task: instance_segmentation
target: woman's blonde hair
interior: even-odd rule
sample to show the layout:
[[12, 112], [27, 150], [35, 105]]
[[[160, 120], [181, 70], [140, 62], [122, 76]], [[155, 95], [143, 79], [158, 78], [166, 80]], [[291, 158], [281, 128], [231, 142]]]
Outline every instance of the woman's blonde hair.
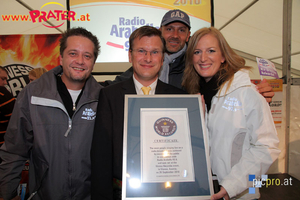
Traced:
[[218, 85], [222, 81], [222, 85], [219, 85], [219, 89], [222, 89], [227, 81], [229, 81], [226, 91], [229, 87], [233, 79], [235, 73], [241, 69], [246, 69], [250, 71], [251, 67], [245, 66], [245, 60], [234, 52], [225, 39], [221, 32], [217, 29], [213, 27], [208, 28], [204, 28], [200, 29], [194, 33], [192, 37], [190, 38], [188, 47], [186, 53], [185, 72], [184, 70], [183, 80], [182, 84], [188, 93], [194, 94], [199, 93], [200, 88], [199, 87], [200, 76], [195, 69], [193, 64], [193, 60], [194, 52], [199, 41], [204, 35], [210, 34], [214, 36], [218, 41], [221, 52], [225, 60], [221, 65], [217, 73], [219, 74], [218, 79]]
[[36, 77], [36, 79], [40, 78], [41, 75], [48, 71], [48, 70], [42, 67], [40, 68], [35, 68], [30, 71], [29, 70], [29, 75]]

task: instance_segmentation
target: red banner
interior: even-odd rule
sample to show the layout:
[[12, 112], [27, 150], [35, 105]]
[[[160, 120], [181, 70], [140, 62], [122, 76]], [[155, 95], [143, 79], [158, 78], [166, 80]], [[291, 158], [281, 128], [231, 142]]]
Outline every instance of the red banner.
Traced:
[[59, 40], [62, 36], [59, 34], [53, 34], [49, 35], [0, 35], [0, 65], [6, 68], [8, 72], [8, 85], [7, 89], [16, 97], [21, 90], [29, 83], [28, 72], [34, 68], [43, 67], [49, 70], [59, 65]]

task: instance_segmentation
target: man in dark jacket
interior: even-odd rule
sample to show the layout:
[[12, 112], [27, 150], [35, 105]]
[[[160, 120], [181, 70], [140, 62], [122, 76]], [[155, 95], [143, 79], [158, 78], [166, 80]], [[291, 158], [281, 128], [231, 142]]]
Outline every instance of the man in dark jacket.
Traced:
[[[91, 151], [92, 173], [92, 199], [113, 199], [113, 195], [117, 195], [116, 199], [120, 199], [120, 192], [113, 192], [113, 177], [116, 180], [122, 180], [123, 135], [124, 111], [124, 100], [126, 94], [154, 95], [155, 94], [185, 94], [184, 91], [171, 85], [164, 83], [158, 79], [158, 74], [161, 68], [163, 62], [164, 46], [164, 41], [161, 37], [161, 33], [158, 29], [148, 26], [143, 26], [133, 32], [130, 37], [129, 42], [130, 42], [129, 59], [133, 66], [133, 75], [128, 79], [124, 81], [107, 87], [101, 90], [99, 98], [99, 106], [98, 106]], [[150, 91], [144, 91], [146, 86]]]

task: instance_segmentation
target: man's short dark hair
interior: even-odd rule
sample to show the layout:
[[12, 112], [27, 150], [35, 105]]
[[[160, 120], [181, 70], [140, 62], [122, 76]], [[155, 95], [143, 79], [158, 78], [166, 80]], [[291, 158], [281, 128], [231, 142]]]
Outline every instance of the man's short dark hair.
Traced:
[[60, 40], [60, 55], [63, 56], [63, 53], [64, 51], [67, 47], [67, 38], [71, 36], [80, 36], [85, 37], [89, 39], [93, 42], [94, 46], [94, 50], [95, 62], [97, 58], [100, 51], [100, 45], [98, 40], [97, 37], [90, 32], [85, 29], [81, 27], [77, 27], [79, 28], [73, 28], [69, 29], [62, 34], [62, 38]]
[[160, 37], [161, 40], [163, 45], [163, 54], [165, 51], [165, 41], [161, 34], [161, 31], [159, 29], [149, 26], [142, 26], [134, 31], [130, 36], [129, 41], [130, 46], [130, 50], [132, 50], [133, 44], [134, 39], [138, 38], [140, 39], [145, 36], [149, 37], [156, 36]]

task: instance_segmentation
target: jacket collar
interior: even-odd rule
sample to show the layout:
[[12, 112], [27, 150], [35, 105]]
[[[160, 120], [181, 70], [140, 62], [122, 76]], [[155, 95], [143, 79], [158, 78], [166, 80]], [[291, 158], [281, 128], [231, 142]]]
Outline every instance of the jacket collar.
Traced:
[[[80, 105], [80, 102], [85, 101], [83, 102], [97, 100], [99, 96], [100, 89], [103, 88], [94, 78], [93, 76], [90, 76], [87, 80], [84, 87], [83, 91], [82, 96], [79, 103]], [[45, 73], [48, 75], [39, 81], [44, 81], [42, 82], [46, 84], [42, 84], [47, 88], [42, 88], [47, 95], [47, 93], [50, 95], [49, 98], [55, 98], [53, 95], [53, 93], [51, 94], [48, 92], [52, 90], [57, 95], [59, 95], [57, 91], [56, 76], [60, 75], [63, 73], [63, 69], [62, 66], [58, 66]]]
[[[232, 92], [241, 87], [250, 87], [252, 83], [251, 83], [248, 72], [247, 70], [238, 70], [234, 75], [233, 81], [232, 82], [228, 90], [227, 91], [226, 90], [227, 89], [228, 83], [230, 81], [227, 81], [221, 91], [217, 93], [217, 96], [224, 96]], [[225, 95], [225, 91], [226, 91], [226, 93]]]
[[122, 87], [124, 94], [136, 94], [136, 92], [134, 82], [132, 76], [128, 79], [129, 80], [124, 81], [120, 84], [122, 84]]

